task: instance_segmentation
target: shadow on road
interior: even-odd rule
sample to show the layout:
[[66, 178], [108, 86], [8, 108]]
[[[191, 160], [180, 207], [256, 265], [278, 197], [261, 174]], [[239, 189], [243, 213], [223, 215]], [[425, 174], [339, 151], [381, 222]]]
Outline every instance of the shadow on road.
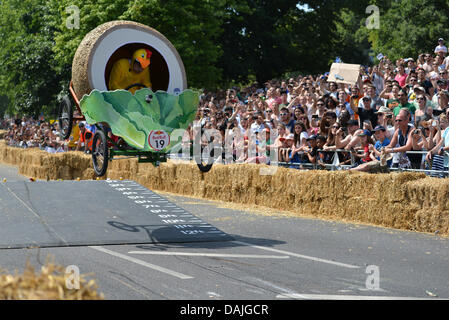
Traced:
[[149, 225], [130, 225], [115, 221], [109, 221], [108, 224], [121, 230], [131, 232], [146, 232], [149, 238], [151, 244], [144, 244], [136, 245], [137, 248], [146, 250], [161, 251], [167, 250], [169, 248], [215, 248], [229, 248], [247, 246], [248, 244], [269, 247], [273, 247], [277, 245], [285, 244], [287, 242], [277, 240], [262, 238], [247, 237], [239, 235], [233, 235], [222, 233], [222, 238], [216, 236], [210, 237], [204, 236], [204, 234], [190, 234], [191, 238], [184, 237], [178, 241], [176, 241], [176, 236], [170, 237], [174, 233], [173, 226], [164, 226], [155, 228], [155, 226]]

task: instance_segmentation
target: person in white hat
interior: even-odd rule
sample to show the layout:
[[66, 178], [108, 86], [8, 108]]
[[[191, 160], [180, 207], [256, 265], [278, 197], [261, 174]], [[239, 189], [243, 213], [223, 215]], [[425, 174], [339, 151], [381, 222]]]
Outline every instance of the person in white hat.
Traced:
[[444, 44], [444, 40], [443, 38], [439, 38], [438, 41], [438, 46], [436, 46], [434, 52], [436, 54], [440, 54], [438, 53], [443, 52], [445, 57], [448, 51], [447, 47]]

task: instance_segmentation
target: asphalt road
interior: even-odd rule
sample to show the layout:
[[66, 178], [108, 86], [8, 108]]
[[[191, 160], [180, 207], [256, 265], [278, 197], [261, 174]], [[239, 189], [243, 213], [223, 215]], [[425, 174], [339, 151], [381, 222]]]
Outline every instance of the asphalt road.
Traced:
[[[44, 264], [47, 257], [52, 257], [57, 264], [67, 267], [76, 266], [82, 274], [91, 274], [87, 279], [95, 279], [106, 299], [197, 300], [240, 300], [335, 299], [449, 299], [449, 239], [435, 235], [401, 231], [376, 227], [312, 219], [287, 217], [272, 211], [268, 213], [257, 210], [241, 210], [236, 206], [230, 206], [220, 202], [189, 198], [163, 193], [158, 194], [234, 238], [229, 241], [186, 242], [176, 243], [146, 243], [127, 245], [96, 245], [24, 249], [0, 249], [0, 267], [10, 272], [23, 271], [27, 261], [37, 268]], [[0, 181], [27, 181], [25, 177], [18, 175], [14, 167], [0, 165]]]

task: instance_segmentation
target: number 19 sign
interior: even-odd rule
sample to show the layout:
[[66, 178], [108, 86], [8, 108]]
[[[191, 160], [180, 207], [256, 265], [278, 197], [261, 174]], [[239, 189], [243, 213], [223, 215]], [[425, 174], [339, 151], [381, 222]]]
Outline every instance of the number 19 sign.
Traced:
[[169, 145], [170, 143], [170, 136], [165, 131], [161, 130], [155, 130], [151, 131], [148, 138], [148, 142], [151, 148], [152, 148], [157, 151], [159, 151], [163, 149]]

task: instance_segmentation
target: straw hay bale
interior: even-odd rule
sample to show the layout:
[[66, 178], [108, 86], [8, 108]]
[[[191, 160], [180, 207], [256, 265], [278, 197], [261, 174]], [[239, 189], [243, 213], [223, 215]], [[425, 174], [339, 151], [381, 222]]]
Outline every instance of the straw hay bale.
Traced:
[[28, 263], [23, 273], [18, 275], [17, 270], [14, 275], [4, 273], [0, 275], [0, 300], [103, 300], [105, 296], [97, 291], [98, 287], [95, 280], [91, 280], [87, 281], [86, 275], [80, 275], [79, 281], [80, 289], [68, 289], [66, 283], [68, 275], [65, 275], [64, 268], [53, 263], [47, 260], [46, 264], [41, 267], [40, 273], [36, 273], [33, 267]]

